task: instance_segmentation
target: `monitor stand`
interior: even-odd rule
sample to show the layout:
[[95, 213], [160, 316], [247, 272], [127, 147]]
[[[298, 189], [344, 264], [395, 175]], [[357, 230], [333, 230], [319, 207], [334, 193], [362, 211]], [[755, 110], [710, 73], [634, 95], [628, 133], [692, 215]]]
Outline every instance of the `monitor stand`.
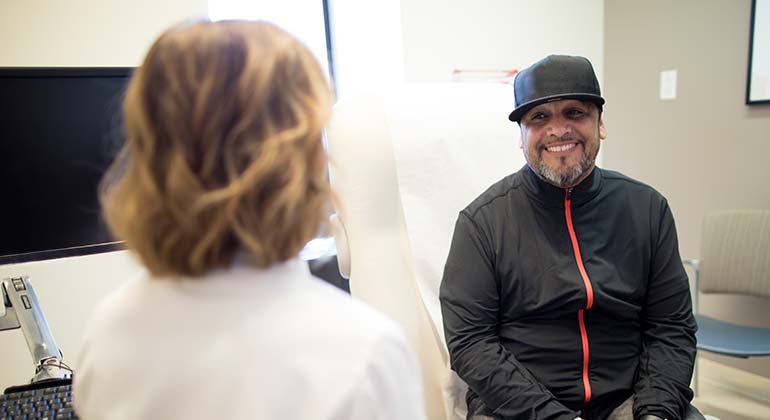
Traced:
[[31, 283], [28, 277], [5, 278], [1, 286], [4, 305], [6, 310], [4, 316], [0, 318], [0, 331], [21, 328], [35, 364], [35, 374], [31, 380], [32, 383], [56, 379], [66, 379], [71, 377], [72, 371], [67, 365], [62, 362], [62, 355], [55, 341]]

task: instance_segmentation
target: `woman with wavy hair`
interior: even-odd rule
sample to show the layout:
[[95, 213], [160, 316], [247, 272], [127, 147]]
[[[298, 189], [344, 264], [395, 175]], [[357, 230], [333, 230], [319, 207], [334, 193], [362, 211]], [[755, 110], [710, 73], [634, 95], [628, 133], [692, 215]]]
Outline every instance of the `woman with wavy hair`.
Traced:
[[101, 194], [105, 217], [110, 227], [146, 268], [146, 273], [115, 292], [98, 307], [88, 328], [74, 383], [75, 410], [84, 419], [424, 419], [419, 367], [398, 326], [328, 284], [311, 276], [306, 264], [296, 257], [301, 248], [318, 233], [330, 199], [322, 134], [333, 103], [328, 84], [317, 62], [304, 45], [278, 27], [265, 22], [226, 21], [188, 24], [169, 29], [155, 42], [128, 87], [123, 107], [126, 142], [103, 182]]

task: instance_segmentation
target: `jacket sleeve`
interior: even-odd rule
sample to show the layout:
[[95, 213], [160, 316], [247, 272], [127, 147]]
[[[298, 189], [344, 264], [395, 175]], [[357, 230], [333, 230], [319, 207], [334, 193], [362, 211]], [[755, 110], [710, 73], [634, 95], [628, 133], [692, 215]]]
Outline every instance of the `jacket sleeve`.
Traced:
[[494, 266], [494, 256], [488, 238], [465, 213], [460, 213], [455, 229], [440, 288], [440, 297], [444, 328], [452, 368], [480, 398], [483, 403], [498, 417], [508, 420], [552, 419], [573, 420], [578, 414], [557, 401], [547, 388], [537, 381], [529, 371], [517, 361], [515, 357], [501, 345], [497, 332], [498, 326], [499, 296]]
[[682, 419], [693, 395], [689, 386], [692, 375], [696, 348], [695, 334], [697, 327], [692, 308], [688, 277], [681, 262], [674, 219], [665, 200], [661, 209], [657, 231], [653, 229], [653, 251], [642, 326], [642, 349], [639, 374], [635, 387], [634, 419], [646, 414], [671, 419]]

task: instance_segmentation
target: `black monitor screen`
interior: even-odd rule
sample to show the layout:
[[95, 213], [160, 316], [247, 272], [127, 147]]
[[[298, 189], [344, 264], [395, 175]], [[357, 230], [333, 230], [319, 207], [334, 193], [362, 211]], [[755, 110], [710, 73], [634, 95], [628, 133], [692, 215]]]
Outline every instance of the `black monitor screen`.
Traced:
[[98, 183], [122, 143], [121, 103], [132, 68], [2, 68], [0, 72], [0, 171], [0, 263], [10, 263], [108, 251], [119, 247], [110, 236], [101, 216], [97, 195]]

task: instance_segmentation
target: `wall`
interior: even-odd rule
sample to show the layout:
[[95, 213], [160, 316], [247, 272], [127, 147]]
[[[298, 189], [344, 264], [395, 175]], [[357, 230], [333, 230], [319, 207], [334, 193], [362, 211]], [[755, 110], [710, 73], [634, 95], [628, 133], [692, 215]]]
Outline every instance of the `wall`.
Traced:
[[584, 55], [591, 60], [601, 83], [603, 74], [604, 46], [604, 0], [584, 0], [578, 1], [556, 0], [529, 1], [517, 0], [490, 0], [471, 2], [460, 0], [408, 0], [401, 3], [404, 49], [404, 73], [407, 81], [450, 81], [453, 69], [521, 69], [551, 53]]
[[3, 0], [0, 16], [0, 39], [4, 40], [1, 47], [0, 66], [138, 66], [146, 50], [161, 31], [170, 25], [191, 17], [207, 15], [207, 0], [167, 0], [160, 2], [148, 0], [119, 1], [115, 0]]
[[332, 3], [337, 72], [340, 97], [360, 90], [387, 91], [392, 85], [404, 82], [450, 82], [453, 69], [520, 69], [550, 53], [583, 54], [593, 62], [600, 80], [603, 72], [603, 0], [586, 0], [579, 2], [560, 0], [546, 0], [539, 2], [529, 2], [521, 0], [491, 0], [470, 3], [458, 0], [419, 0], [380, 2], [353, 0], [334, 0]]
[[[750, 0], [698, 0], [664, 1], [613, 0], [605, 2], [605, 90], [607, 102], [605, 116], [609, 136], [603, 146], [605, 167], [616, 169], [654, 186], [668, 198], [678, 226], [682, 258], [698, 258], [702, 218], [707, 211], [730, 208], [770, 208], [770, 175], [767, 170], [766, 156], [770, 153], [770, 106], [744, 106], [747, 71]], [[770, 327], [770, 306], [758, 300], [708, 296], [700, 300], [703, 313], [753, 325]], [[659, 101], [658, 96], [659, 71], [678, 69], [678, 98], [672, 101]], [[741, 360], [704, 354], [709, 358], [770, 377], [770, 364], [766, 358]]]
[[[0, 66], [137, 66], [151, 43], [163, 29], [177, 21], [207, 14], [207, 2], [203, 0], [170, 0], [159, 2], [148, 0], [119, 1], [114, 0], [3, 0], [0, 19]], [[0, 279], [23, 275], [30, 277], [66, 363], [77, 368], [76, 356], [80, 348], [82, 330], [91, 311], [98, 301], [113, 289], [140, 272], [140, 267], [123, 251], [96, 255], [6, 266], [0, 266]], [[0, 371], [0, 389], [28, 382], [34, 374], [32, 360], [20, 330], [0, 332], [0, 358], [3, 362]]]

